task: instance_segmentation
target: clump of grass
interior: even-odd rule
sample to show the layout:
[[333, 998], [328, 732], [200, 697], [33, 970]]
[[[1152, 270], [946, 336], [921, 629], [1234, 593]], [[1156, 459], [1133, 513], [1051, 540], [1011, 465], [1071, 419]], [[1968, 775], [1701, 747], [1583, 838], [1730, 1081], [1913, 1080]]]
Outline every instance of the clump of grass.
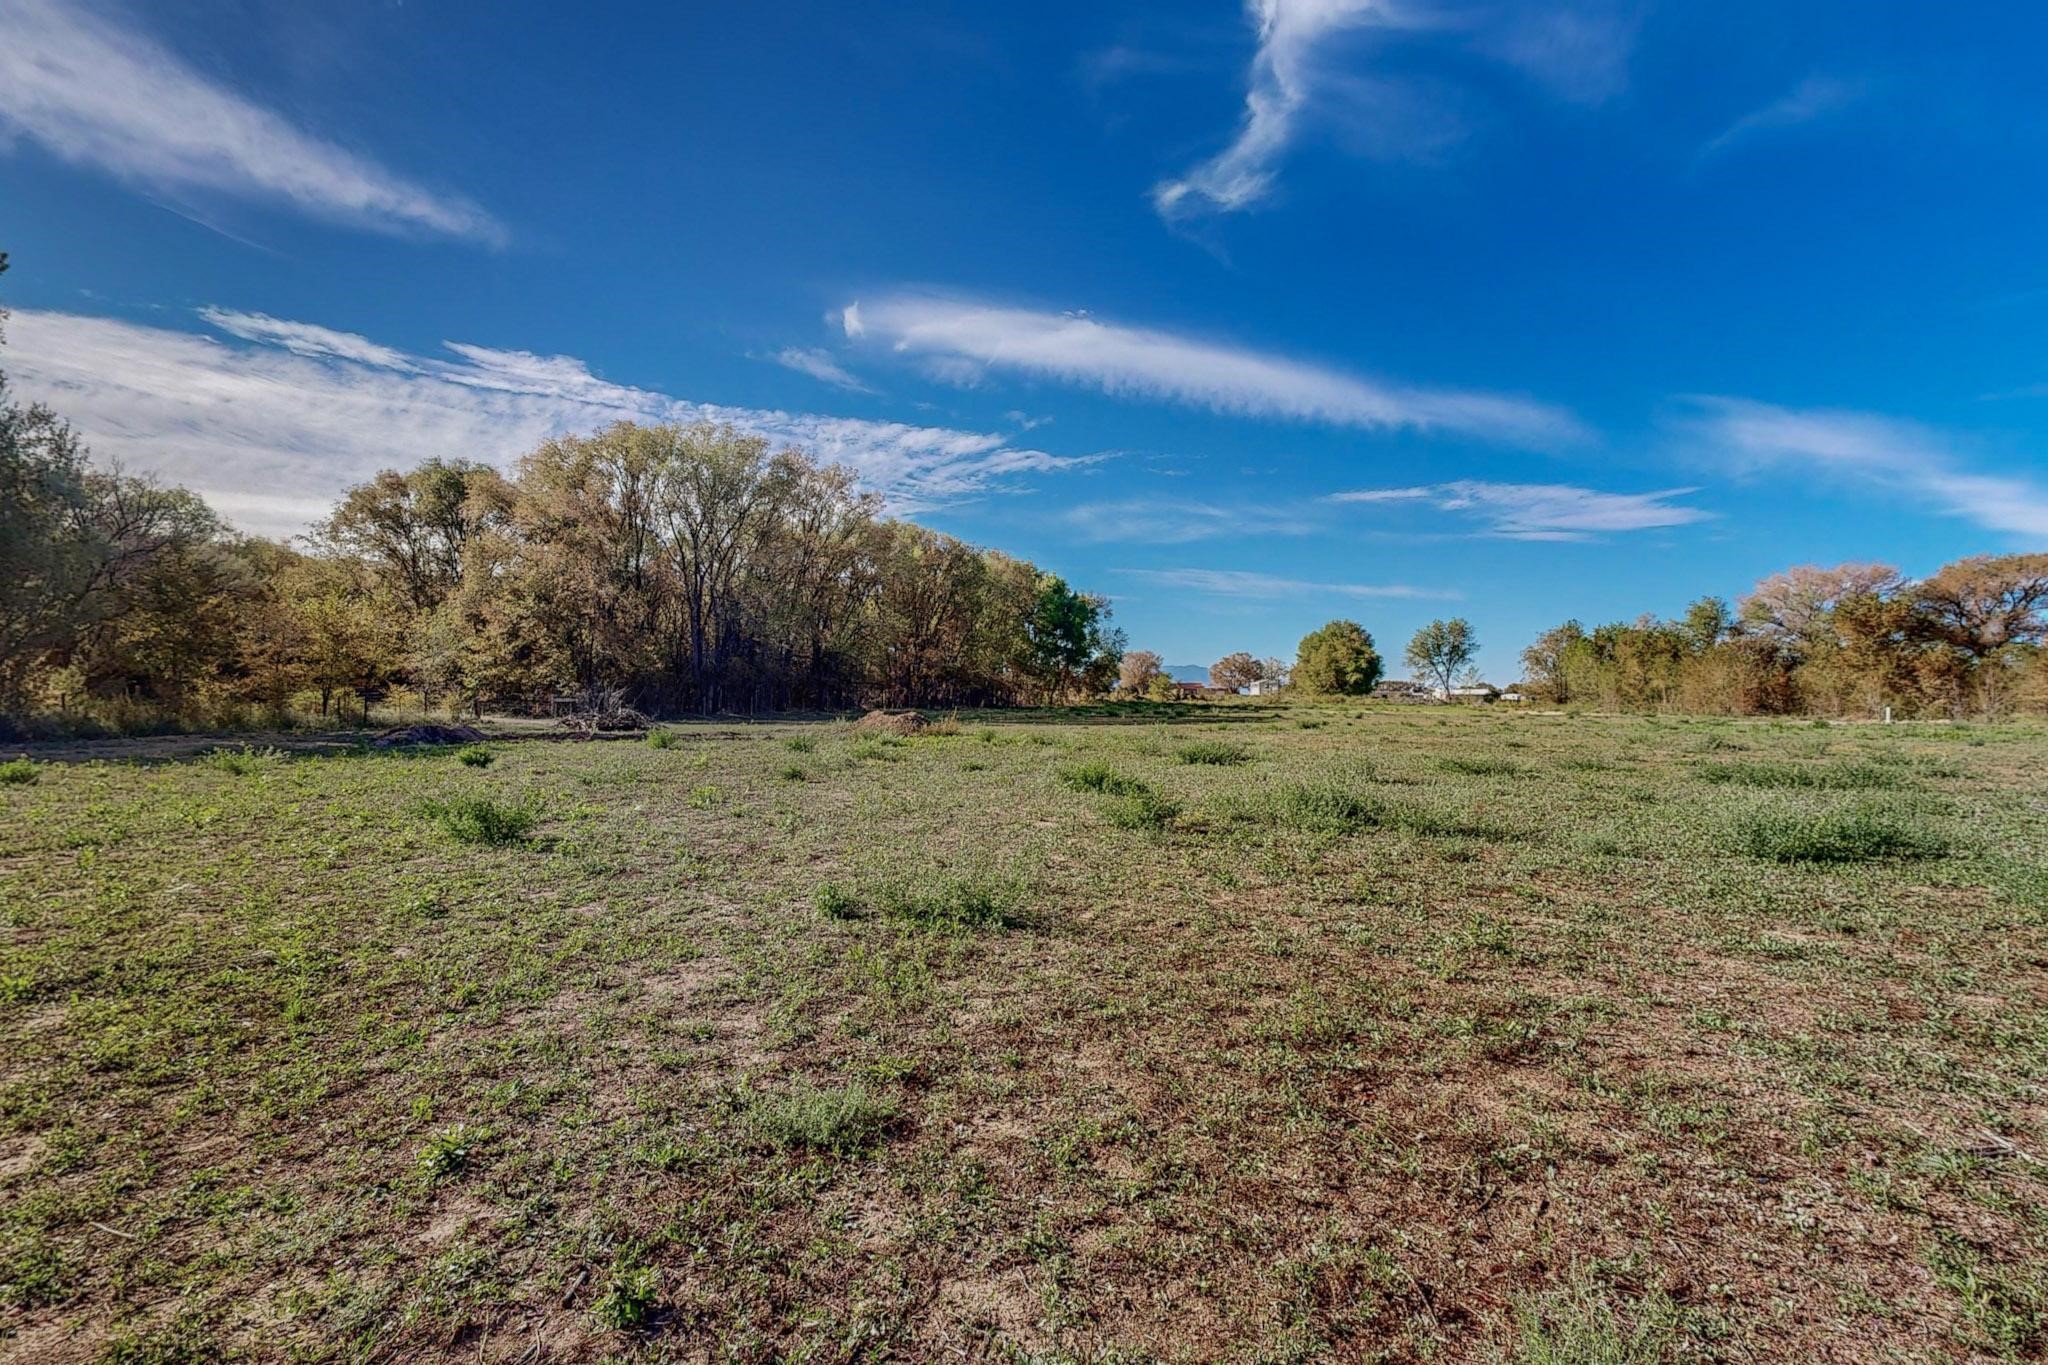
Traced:
[[478, 1147], [488, 1136], [488, 1131], [458, 1123], [434, 1133], [416, 1154], [415, 1169], [430, 1186], [463, 1173], [471, 1165]]
[[1980, 1340], [1974, 1344], [1985, 1345], [2006, 1359], [2034, 1358], [2041, 1347], [2048, 1344], [2048, 1278], [2038, 1274], [2022, 1277], [2004, 1275], [1975, 1254], [1959, 1239], [1946, 1235], [1927, 1258], [1937, 1283], [1961, 1298], [1965, 1319]]
[[818, 1087], [802, 1083], [785, 1094], [755, 1096], [747, 1106], [746, 1115], [750, 1128], [770, 1145], [780, 1150], [816, 1150], [844, 1156], [860, 1154], [880, 1139], [896, 1116], [897, 1106], [890, 1097], [872, 1092], [858, 1080], [836, 1087]]
[[813, 892], [813, 906], [827, 918], [838, 920], [851, 920], [858, 916], [859, 898], [853, 889], [845, 884], [836, 881], [821, 883]]
[[720, 805], [724, 798], [724, 792], [720, 787], [710, 784], [693, 787], [686, 799], [692, 808], [708, 810]]
[[960, 765], [961, 772], [979, 772], [988, 770], [989, 766], [986, 762], [971, 759], [964, 762]]
[[1165, 828], [1178, 816], [1180, 809], [1178, 804], [1148, 788], [1115, 797], [1104, 807], [1104, 819], [1120, 828], [1136, 830], [1157, 830]]
[[1515, 1365], [1656, 1365], [1674, 1356], [1692, 1333], [1691, 1315], [1662, 1291], [1652, 1290], [1622, 1310], [1609, 1294], [1586, 1282], [1542, 1294], [1525, 1296], [1517, 1300], [1515, 1315], [1519, 1338], [1512, 1359]]
[[1320, 833], [1350, 833], [1376, 827], [1381, 823], [1382, 803], [1367, 795], [1333, 782], [1314, 782], [1286, 786], [1269, 793], [1254, 808], [1254, 814], [1269, 822], [1305, 832]]
[[1768, 789], [1841, 790], [1894, 788], [1904, 785], [1903, 775], [1891, 766], [1871, 763], [1736, 762], [1704, 765], [1697, 769], [1698, 775], [1708, 782]]
[[1174, 753], [1180, 762], [1187, 765], [1236, 766], [1250, 762], [1251, 752], [1242, 745], [1219, 741], [1197, 741], [1180, 746]]
[[793, 736], [785, 741], [785, 746], [789, 751], [801, 754], [807, 754], [813, 752], [816, 746], [815, 740], [808, 736]]
[[1739, 848], [1751, 856], [1775, 862], [1837, 864], [1887, 860], [1939, 858], [1948, 854], [1953, 844], [1946, 835], [1911, 822], [1900, 813], [1866, 802], [1850, 806], [1819, 810], [1776, 807], [1752, 811], [1736, 823], [1735, 835]]
[[605, 1291], [592, 1306], [592, 1315], [601, 1326], [615, 1330], [628, 1330], [644, 1325], [655, 1306], [658, 1292], [658, 1275], [654, 1266], [626, 1264], [615, 1267], [609, 1276]]
[[783, 781], [793, 783], [801, 783], [807, 780], [807, 771], [799, 764], [787, 764], [778, 770], [778, 777]]
[[863, 739], [852, 744], [848, 751], [849, 757], [856, 761], [895, 761], [897, 756], [889, 751], [882, 742], [874, 739]]
[[0, 785], [32, 785], [39, 781], [40, 770], [37, 764], [24, 755], [15, 759], [0, 764]]
[[486, 768], [494, 762], [496, 755], [494, 751], [484, 745], [469, 745], [458, 750], [455, 755], [458, 761], [464, 765], [475, 768]]
[[501, 802], [487, 796], [473, 795], [425, 802], [421, 810], [450, 837], [462, 843], [490, 846], [504, 846], [524, 841], [538, 821], [539, 812], [534, 805]]
[[1151, 790], [1140, 780], [1120, 773], [1103, 762], [1091, 762], [1062, 768], [1057, 775], [1060, 782], [1071, 789], [1115, 796], [1128, 796]]
[[960, 874], [928, 872], [894, 878], [881, 884], [871, 897], [876, 911], [887, 917], [932, 928], [951, 930], [998, 929], [1014, 924], [1023, 889], [1012, 879], [987, 872]]
[[962, 734], [962, 728], [957, 716], [951, 716], [928, 723], [921, 732], [925, 737], [956, 737]]
[[649, 747], [660, 750], [675, 748], [680, 742], [679, 736], [672, 730], [665, 728], [657, 728], [649, 731], [646, 737], [646, 742]]
[[1511, 760], [1486, 756], [1472, 756], [1450, 755], [1437, 758], [1436, 765], [1442, 771], [1460, 775], [1486, 777], [1519, 775], [1525, 770], [1521, 765]]
[[284, 756], [275, 748], [255, 749], [245, 746], [238, 750], [219, 748], [208, 751], [200, 761], [209, 767], [238, 776], [252, 775], [273, 765]]

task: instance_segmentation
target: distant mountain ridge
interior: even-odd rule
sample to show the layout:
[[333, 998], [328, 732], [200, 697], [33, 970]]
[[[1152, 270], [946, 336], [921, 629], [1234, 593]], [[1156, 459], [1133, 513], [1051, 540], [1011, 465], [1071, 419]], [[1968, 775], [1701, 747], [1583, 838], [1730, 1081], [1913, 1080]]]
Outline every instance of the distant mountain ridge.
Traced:
[[1205, 665], [1165, 665], [1164, 670], [1169, 677], [1178, 682], [1208, 682], [1209, 668]]

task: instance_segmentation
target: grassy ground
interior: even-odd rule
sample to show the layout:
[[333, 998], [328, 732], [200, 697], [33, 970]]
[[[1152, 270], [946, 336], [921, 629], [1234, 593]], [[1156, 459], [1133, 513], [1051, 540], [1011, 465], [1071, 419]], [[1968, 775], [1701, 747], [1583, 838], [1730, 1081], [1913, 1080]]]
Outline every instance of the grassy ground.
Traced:
[[2041, 728], [1828, 727], [1434, 711], [1239, 707], [1001, 721], [894, 742], [823, 724], [674, 730], [663, 744], [502, 738], [483, 753], [253, 752], [145, 763], [51, 762], [0, 770], [0, 1352], [21, 1361], [787, 1359], [1744, 1361], [2030, 1358], [2048, 1351], [2048, 741]]

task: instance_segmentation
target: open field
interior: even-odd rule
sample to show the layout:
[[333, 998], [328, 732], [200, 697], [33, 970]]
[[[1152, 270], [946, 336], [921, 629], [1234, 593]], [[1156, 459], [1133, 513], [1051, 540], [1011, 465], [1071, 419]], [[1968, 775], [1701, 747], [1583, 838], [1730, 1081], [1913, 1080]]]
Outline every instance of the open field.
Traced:
[[1855, 727], [1246, 704], [1173, 713], [1011, 718], [895, 741], [828, 724], [679, 727], [664, 744], [500, 739], [488, 755], [330, 751], [18, 768], [0, 793], [0, 1357], [25, 1361], [338, 1360], [1944, 1360], [2048, 1352], [2048, 732], [2040, 728]]

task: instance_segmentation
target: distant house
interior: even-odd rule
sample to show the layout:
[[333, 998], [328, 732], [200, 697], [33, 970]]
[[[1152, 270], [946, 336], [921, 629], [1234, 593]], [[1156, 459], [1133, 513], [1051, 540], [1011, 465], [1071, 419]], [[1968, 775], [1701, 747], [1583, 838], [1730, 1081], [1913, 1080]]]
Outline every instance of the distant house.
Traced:
[[1425, 703], [1440, 700], [1435, 692], [1422, 684], [1407, 680], [1385, 680], [1376, 685], [1369, 695], [1373, 699], [1413, 703]]
[[1263, 678], [1252, 681], [1245, 690], [1247, 695], [1258, 696], [1274, 695], [1278, 693], [1284, 688], [1284, 683], [1278, 679]]
[[1174, 685], [1177, 698], [1184, 700], [1196, 700], [1213, 699], [1233, 695], [1228, 689], [1213, 687], [1204, 682], [1184, 681], [1176, 681]]
[[1501, 699], [1501, 690], [1489, 684], [1480, 682], [1452, 687], [1448, 694], [1449, 700], [1456, 702], [1468, 702], [1489, 704]]

